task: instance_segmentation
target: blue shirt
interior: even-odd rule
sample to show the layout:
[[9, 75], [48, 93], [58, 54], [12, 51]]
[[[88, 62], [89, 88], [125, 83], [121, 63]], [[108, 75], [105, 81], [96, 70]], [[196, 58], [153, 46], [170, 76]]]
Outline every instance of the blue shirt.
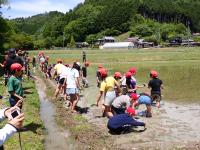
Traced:
[[145, 123], [137, 121], [136, 119], [132, 118], [129, 114], [125, 113], [126, 114], [122, 114], [116, 115], [109, 119], [107, 126], [109, 129], [115, 129], [127, 126], [144, 126], [145, 124]]

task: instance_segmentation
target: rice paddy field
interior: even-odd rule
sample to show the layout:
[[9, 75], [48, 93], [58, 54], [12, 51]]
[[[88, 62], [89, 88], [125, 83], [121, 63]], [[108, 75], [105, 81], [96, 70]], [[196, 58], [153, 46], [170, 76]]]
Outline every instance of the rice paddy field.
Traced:
[[[143, 49], [121, 50], [85, 50], [87, 55], [87, 59], [90, 63], [90, 67], [88, 68], [89, 80], [92, 80], [89, 78], [95, 78], [95, 73], [97, 69], [98, 64], [102, 64], [109, 72], [109, 75], [113, 75], [115, 71], [119, 71], [124, 74], [129, 68], [135, 66], [137, 70], [136, 78], [139, 84], [146, 83], [150, 80], [149, 75], [150, 70], [155, 70], [159, 72], [159, 78], [163, 80], [164, 85], [164, 89], [162, 94], [164, 100], [169, 101], [184, 102], [189, 103], [193, 102], [198, 103], [200, 100], [200, 87], [199, 89], [200, 84], [199, 80], [200, 70], [200, 48], [182, 48], [173, 48], [151, 49]], [[54, 64], [58, 58], [61, 58], [65, 64], [70, 64], [75, 61], [82, 62], [82, 50], [51, 50], [47, 51], [42, 51], [49, 56], [51, 64]], [[31, 56], [36, 55], [40, 51], [32, 51], [30, 54]]]

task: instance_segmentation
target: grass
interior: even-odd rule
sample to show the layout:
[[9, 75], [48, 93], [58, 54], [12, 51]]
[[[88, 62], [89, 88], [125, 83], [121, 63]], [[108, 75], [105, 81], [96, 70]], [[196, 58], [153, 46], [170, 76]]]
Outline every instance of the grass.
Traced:
[[[23, 110], [22, 110], [25, 115], [24, 127], [29, 130], [25, 132], [21, 132], [21, 134], [22, 148], [25, 150], [29, 150], [33, 149], [36, 150], [40, 150], [44, 149], [44, 126], [40, 118], [40, 113], [39, 115], [40, 109], [40, 103], [36, 88], [34, 82], [30, 80], [28, 81], [25, 77], [25, 81], [23, 82], [23, 86], [26, 90], [25, 91], [25, 96], [26, 96], [23, 107]], [[5, 149], [20, 149], [19, 142], [19, 138], [17, 132], [16, 134], [6, 141], [4, 145]], [[8, 100], [2, 102], [6, 105], [8, 105]], [[1, 126], [2, 128], [4, 124], [5, 126], [6, 121], [4, 121], [3, 125], [1, 122]], [[1, 87], [0, 90], [5, 92], [5, 88], [3, 91]]]

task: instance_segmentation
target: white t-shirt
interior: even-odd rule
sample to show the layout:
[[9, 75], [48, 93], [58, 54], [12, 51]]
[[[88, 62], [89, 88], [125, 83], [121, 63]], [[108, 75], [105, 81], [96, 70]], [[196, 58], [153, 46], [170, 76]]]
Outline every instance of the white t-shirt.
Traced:
[[44, 63], [45, 62], [45, 58], [43, 57], [40, 58], [40, 63]]
[[64, 66], [63, 66], [61, 70], [60, 77], [60, 79], [65, 78], [67, 78], [67, 76], [69, 73], [71, 69], [71, 68]]
[[111, 104], [116, 108], [123, 108], [130, 107], [130, 97], [127, 95], [122, 95], [114, 99], [113, 103]]
[[79, 73], [77, 69], [70, 69], [69, 74], [67, 76], [67, 88], [77, 88], [76, 81], [76, 79], [77, 81], [79, 77]]

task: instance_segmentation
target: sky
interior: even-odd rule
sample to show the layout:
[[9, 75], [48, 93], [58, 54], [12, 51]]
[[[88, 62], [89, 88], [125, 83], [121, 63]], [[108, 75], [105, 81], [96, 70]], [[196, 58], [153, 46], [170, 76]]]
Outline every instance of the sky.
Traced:
[[6, 18], [11, 19], [19, 17], [27, 17], [42, 13], [48, 12], [51, 11], [57, 11], [65, 13], [72, 9], [78, 4], [82, 2], [83, 4], [84, 0], [9, 0], [9, 6], [3, 6], [3, 8], [1, 10], [3, 14], [3, 17]]

